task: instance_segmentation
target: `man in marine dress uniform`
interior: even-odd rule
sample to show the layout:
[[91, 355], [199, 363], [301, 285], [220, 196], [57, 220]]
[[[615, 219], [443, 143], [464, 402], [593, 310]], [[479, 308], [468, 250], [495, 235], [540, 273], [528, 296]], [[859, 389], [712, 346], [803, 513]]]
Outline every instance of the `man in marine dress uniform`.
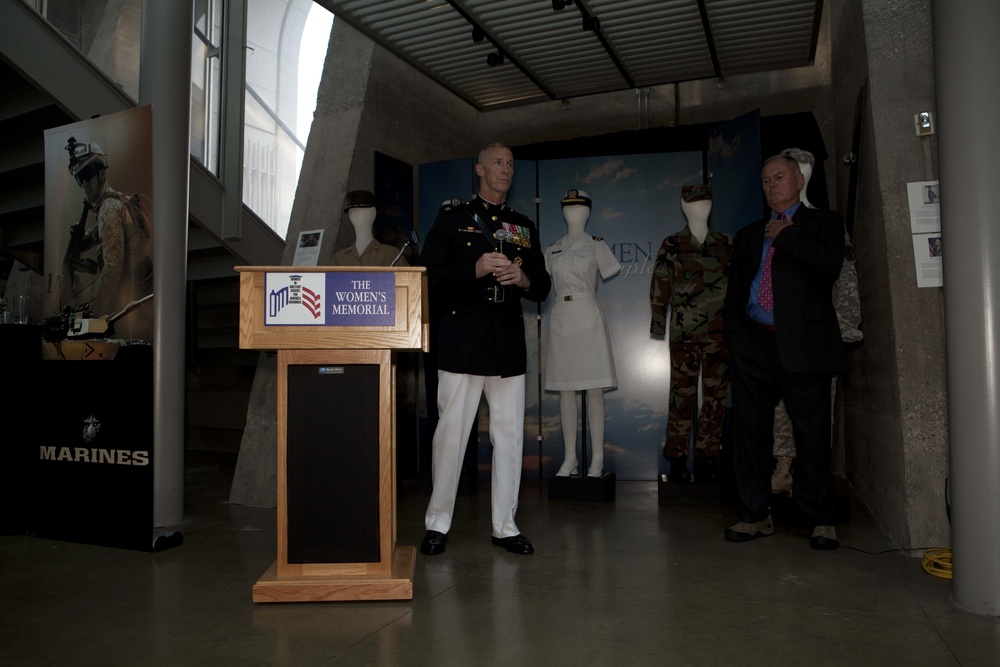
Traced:
[[442, 208], [425, 241], [418, 263], [427, 267], [431, 306], [439, 319], [431, 343], [437, 352], [439, 421], [433, 437], [432, 473], [433, 489], [424, 520], [427, 531], [420, 548], [424, 555], [436, 555], [445, 551], [453, 513], [462, 461], [482, 393], [486, 394], [490, 417], [490, 435], [493, 446], [492, 485], [492, 543], [521, 556], [533, 553], [533, 545], [517, 528], [515, 520], [521, 472], [527, 355], [521, 297], [540, 303], [546, 298], [551, 286], [533, 221], [504, 205], [512, 181], [514, 164], [511, 150], [502, 144], [493, 144], [480, 151], [475, 169], [480, 181], [478, 196], [467, 202], [454, 201]]

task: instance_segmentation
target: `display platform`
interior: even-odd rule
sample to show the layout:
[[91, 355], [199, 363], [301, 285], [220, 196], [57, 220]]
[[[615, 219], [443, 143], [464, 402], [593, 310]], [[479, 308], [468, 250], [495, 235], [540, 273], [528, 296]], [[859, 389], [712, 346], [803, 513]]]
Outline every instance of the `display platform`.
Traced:
[[64, 360], [39, 362], [39, 383], [42, 387], [44, 414], [37, 422], [37, 436], [32, 440], [34, 481], [30, 493], [34, 506], [33, 531], [40, 537], [152, 552], [175, 542], [153, 532], [153, 350], [148, 344], [121, 346], [113, 360], [83, 361]]
[[575, 476], [567, 477], [551, 477], [548, 481], [548, 500], [586, 501], [593, 502], [614, 502], [616, 495], [616, 473], [603, 473], [600, 478], [582, 477]]

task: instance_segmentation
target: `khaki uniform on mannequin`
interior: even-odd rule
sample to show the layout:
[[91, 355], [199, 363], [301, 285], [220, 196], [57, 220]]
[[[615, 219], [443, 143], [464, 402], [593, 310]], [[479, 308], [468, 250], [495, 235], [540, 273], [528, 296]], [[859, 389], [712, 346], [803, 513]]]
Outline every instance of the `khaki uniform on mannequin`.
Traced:
[[[347, 193], [345, 200], [345, 209], [355, 232], [355, 243], [334, 253], [331, 262], [331, 266], [390, 266], [399, 254], [399, 249], [393, 246], [382, 244], [373, 238], [373, 224], [377, 213], [374, 194], [368, 191], [356, 190]], [[394, 265], [401, 266], [408, 266], [407, 262], [401, 255]]]
[[[858, 327], [860, 323], [859, 299], [856, 273], [854, 267], [854, 252], [849, 235], [845, 233], [845, 259], [841, 274], [834, 285], [834, 303], [844, 343], [859, 342], [863, 335]], [[795, 448], [791, 421], [782, 400], [775, 410], [774, 439], [774, 454], [776, 465], [772, 480], [772, 493], [780, 495], [792, 495]], [[783, 149], [780, 154], [791, 157], [798, 162], [804, 181], [799, 194], [800, 201], [808, 208], [815, 208], [808, 199], [807, 192], [815, 161], [815, 157], [811, 152], [796, 148]], [[833, 376], [830, 401], [836, 401], [837, 377]]]
[[567, 225], [567, 234], [545, 250], [545, 265], [552, 277], [555, 299], [548, 330], [545, 366], [545, 390], [560, 391], [560, 414], [565, 452], [564, 461], [555, 476], [566, 477], [577, 474], [577, 391], [585, 391], [592, 451], [587, 477], [602, 476], [604, 463], [605, 408], [604, 389], [616, 387], [615, 369], [606, 321], [595, 294], [597, 274], [601, 275], [605, 280], [619, 273], [622, 268], [603, 239], [591, 236], [583, 230], [591, 212], [591, 201], [584, 190], [568, 190], [562, 202], [563, 215]]
[[732, 235], [708, 229], [708, 221], [712, 204], [710, 188], [706, 185], [683, 187], [681, 206], [689, 222], [683, 231], [665, 238], [658, 253], [651, 283], [650, 301], [652, 310], [651, 333], [661, 335], [667, 332], [666, 315], [670, 311], [669, 341], [671, 362], [670, 392], [665, 441], [663, 452], [670, 464], [669, 480], [676, 482], [690, 481], [687, 465], [688, 451], [695, 416], [700, 375], [703, 401], [699, 409], [694, 452], [694, 476], [696, 481], [714, 481], [717, 477], [722, 428], [729, 385], [725, 360], [722, 313], [732, 252]]

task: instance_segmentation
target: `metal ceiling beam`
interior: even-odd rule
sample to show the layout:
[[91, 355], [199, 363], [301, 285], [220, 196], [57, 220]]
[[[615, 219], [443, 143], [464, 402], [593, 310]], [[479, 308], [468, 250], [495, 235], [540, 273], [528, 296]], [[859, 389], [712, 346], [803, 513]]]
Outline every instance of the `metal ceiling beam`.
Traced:
[[721, 68], [710, 23], [705, 0], [697, 0], [705, 37], [715, 75], [717, 79], [724, 79]]
[[553, 100], [557, 99], [555, 93], [541, 82], [535, 75], [516, 58], [509, 51], [501, 42], [481, 26], [477, 22], [460, 0], [447, 0], [448, 4], [468, 22], [473, 30], [477, 30], [492, 44], [497, 48], [499, 53], [503, 54], [504, 58], [512, 63], [540, 90]]
[[815, 63], [815, 55], [818, 42], [820, 25], [822, 18], [823, 0], [816, 0], [810, 48], [810, 63]]
[[576, 0], [575, 5], [578, 9], [581, 15], [583, 29], [592, 31], [598, 39], [604, 48], [607, 54], [612, 61], [627, 84], [628, 88], [636, 88], [636, 83], [625, 67], [619, 56], [603, 34], [600, 28], [600, 19], [591, 15], [583, 5], [582, 0]]

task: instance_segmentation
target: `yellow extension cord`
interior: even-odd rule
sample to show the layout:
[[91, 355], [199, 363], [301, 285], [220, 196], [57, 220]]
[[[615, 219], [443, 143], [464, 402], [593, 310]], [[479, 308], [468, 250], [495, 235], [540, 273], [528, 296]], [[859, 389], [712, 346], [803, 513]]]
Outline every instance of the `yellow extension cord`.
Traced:
[[952, 554], [950, 549], [946, 548], [934, 548], [926, 549], [923, 553], [922, 568], [928, 573], [939, 578], [952, 579]]

